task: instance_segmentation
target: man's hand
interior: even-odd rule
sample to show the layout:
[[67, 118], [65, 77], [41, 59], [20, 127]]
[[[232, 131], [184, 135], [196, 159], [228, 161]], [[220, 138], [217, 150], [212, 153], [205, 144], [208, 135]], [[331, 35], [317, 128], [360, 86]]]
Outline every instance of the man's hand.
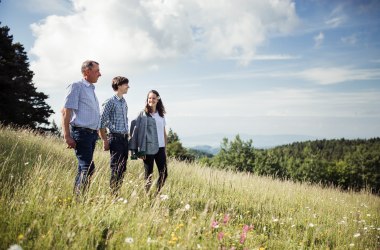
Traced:
[[76, 143], [74, 139], [72, 137], [68, 136], [69, 137], [65, 137], [65, 141], [67, 145], [67, 148], [71, 149], [71, 148], [75, 149], [76, 147]]

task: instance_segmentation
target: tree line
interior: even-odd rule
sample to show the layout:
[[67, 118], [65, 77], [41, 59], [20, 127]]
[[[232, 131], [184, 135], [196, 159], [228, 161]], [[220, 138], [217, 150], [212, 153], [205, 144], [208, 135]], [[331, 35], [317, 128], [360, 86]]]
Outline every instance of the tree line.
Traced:
[[[270, 176], [284, 180], [338, 187], [347, 190], [349, 189], [354, 190], [370, 189], [375, 193], [380, 193], [380, 138], [347, 140], [343, 139], [320, 140], [301, 142], [297, 142], [268, 149], [257, 149], [253, 147], [253, 140], [243, 141], [238, 134], [233, 140], [223, 139], [219, 153], [214, 156], [207, 155], [203, 156], [198, 152], [193, 152], [182, 147], [182, 157], [177, 157], [178, 151], [171, 151], [171, 141], [168, 145], [168, 154], [181, 160], [196, 161], [212, 167], [237, 171], [254, 173], [263, 176]], [[176, 145], [182, 146], [176, 134]], [[173, 134], [172, 130], [169, 134]]]

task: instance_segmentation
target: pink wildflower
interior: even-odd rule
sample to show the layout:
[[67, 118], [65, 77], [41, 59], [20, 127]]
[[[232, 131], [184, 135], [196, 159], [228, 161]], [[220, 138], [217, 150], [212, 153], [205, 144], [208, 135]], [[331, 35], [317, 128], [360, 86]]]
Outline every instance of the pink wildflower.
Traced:
[[230, 219], [230, 218], [229, 214], [225, 214], [223, 221], [224, 224], [228, 223]]
[[211, 227], [215, 229], [219, 227], [219, 225], [217, 221], [213, 221], [211, 225]]
[[218, 240], [221, 241], [223, 239], [224, 235], [224, 233], [223, 232], [219, 232], [217, 236]]
[[247, 226], [249, 225], [244, 225], [243, 228], [243, 232], [247, 232], [251, 230], [253, 230], [254, 226], [253, 228], [253, 225]]
[[244, 244], [245, 241], [247, 236], [247, 233], [243, 231], [240, 237], [240, 243], [243, 244]]
[[242, 231], [242, 233], [240, 237], [240, 242], [242, 245], [245, 241], [247, 236], [248, 231], [253, 230], [253, 225], [247, 226], [249, 225], [244, 225]]

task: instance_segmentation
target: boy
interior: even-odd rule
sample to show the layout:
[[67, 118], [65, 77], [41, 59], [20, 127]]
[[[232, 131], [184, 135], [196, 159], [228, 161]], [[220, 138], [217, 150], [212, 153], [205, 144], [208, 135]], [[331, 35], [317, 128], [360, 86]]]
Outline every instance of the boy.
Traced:
[[[103, 148], [105, 151], [110, 150], [110, 157], [111, 155], [110, 163], [111, 173], [110, 184], [111, 192], [117, 196], [123, 181], [125, 171], [128, 157], [128, 119], [127, 115], [128, 111], [128, 107], [123, 95], [128, 93], [129, 85], [129, 81], [126, 77], [118, 76], [112, 79], [112, 87], [115, 92], [114, 96], [104, 102], [102, 106], [101, 118], [101, 122], [99, 131], [99, 135], [103, 142]], [[106, 131], [106, 127], [109, 133], [107, 139]]]

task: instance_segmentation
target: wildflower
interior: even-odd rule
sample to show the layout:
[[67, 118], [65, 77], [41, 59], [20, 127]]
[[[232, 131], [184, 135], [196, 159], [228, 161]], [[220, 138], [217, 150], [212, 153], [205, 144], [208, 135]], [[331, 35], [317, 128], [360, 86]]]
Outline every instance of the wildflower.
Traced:
[[217, 236], [218, 240], [221, 241], [223, 239], [224, 235], [224, 233], [223, 232], [219, 232]]
[[354, 247], [355, 245], [356, 244], [353, 243], [349, 244], [350, 247]]
[[147, 243], [150, 244], [156, 242], [156, 240], [152, 240], [151, 237], [148, 237], [147, 239]]
[[311, 228], [315, 226], [313, 223], [309, 223], [309, 227], [311, 227]]
[[29, 163], [30, 162], [25, 162], [24, 165], [28, 165]]
[[272, 218], [273, 223], [274, 222], [278, 222], [280, 220], [277, 218]]
[[163, 201], [164, 200], [168, 200], [169, 198], [169, 196], [167, 195], [160, 195], [160, 199]]
[[220, 227], [219, 226], [219, 225], [217, 221], [213, 221], [211, 224], [211, 227], [215, 229]]
[[224, 216], [223, 223], [226, 224], [228, 223], [230, 219], [230, 215], [229, 214], [225, 214]]
[[17, 244], [13, 244], [15, 245], [11, 245], [8, 249], [9, 250], [23, 250], [21, 246]]
[[24, 239], [24, 235], [23, 234], [19, 234], [21, 235], [18, 235], [18, 240], [21, 241]]
[[189, 210], [190, 209], [190, 205], [188, 204], [186, 204], [184, 208], [185, 210]]
[[253, 226], [244, 225], [242, 231], [240, 238], [240, 241], [238, 241], [242, 244], [244, 244], [245, 240], [246, 240], [248, 231], [253, 229]]
[[123, 203], [125, 204], [128, 203], [127, 199], [124, 199]]
[[197, 248], [200, 249], [201, 249], [201, 245], [199, 244], [197, 244]]
[[361, 234], [360, 233], [356, 233], [352, 236], [355, 238], [360, 237]]
[[247, 238], [247, 233], [243, 232], [242, 234], [241, 232], [240, 238], [240, 242], [239, 240], [240, 244], [244, 244], [244, 243]]
[[130, 244], [132, 244], [134, 242], [133, 238], [129, 237], [125, 238], [125, 243]]

